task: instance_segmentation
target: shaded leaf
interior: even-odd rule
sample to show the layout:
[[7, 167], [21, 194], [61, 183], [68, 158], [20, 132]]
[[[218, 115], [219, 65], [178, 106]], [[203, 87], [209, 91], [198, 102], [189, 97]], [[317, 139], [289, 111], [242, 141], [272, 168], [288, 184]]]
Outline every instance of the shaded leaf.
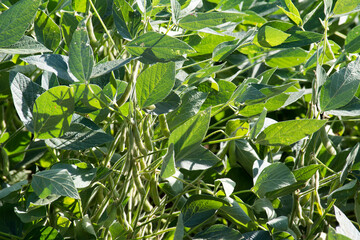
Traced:
[[141, 73], [137, 79], [136, 84], [136, 92], [137, 102], [140, 108], [144, 108], [157, 103], [164, 99], [170, 92], [173, 87], [175, 83], [175, 65], [172, 61], [168, 63], [158, 63], [146, 69]]
[[242, 236], [240, 232], [234, 229], [221, 224], [215, 224], [217, 225], [213, 225], [210, 227], [201, 232], [198, 233], [191, 239], [196, 240], [204, 240], [202, 239], [211, 240], [216, 240], [220, 239], [233, 240], [242, 239]]
[[15, 43], [22, 38], [25, 32], [29, 25], [32, 21], [36, 13], [37, 9], [40, 4], [41, 0], [22, 0], [19, 1], [8, 9], [0, 14], [0, 47], [6, 47], [11, 45]]
[[125, 59], [119, 59], [102, 63], [97, 64], [93, 67], [91, 75], [91, 78], [94, 78], [99, 77], [106, 74], [118, 69], [123, 66], [130, 62], [130, 61], [134, 59], [135, 58], [129, 58]]
[[19, 41], [7, 47], [1, 48], [0, 49], [0, 53], [9, 54], [29, 54], [42, 53], [51, 52], [51, 50], [50, 50], [40, 43], [31, 37], [27, 36], [23, 36]]
[[63, 196], [67, 196], [76, 199], [81, 199], [76, 189], [73, 181], [69, 172], [65, 169], [51, 169], [49, 170], [45, 170], [37, 173], [33, 175], [31, 186], [33, 187], [35, 193], [41, 198], [45, 198], [52, 194]]
[[231, 22], [240, 22], [242, 19], [246, 14], [242, 13], [217, 12], [216, 12], [211, 12], [207, 13], [199, 13], [192, 15], [188, 15], [179, 21], [179, 25], [183, 28], [189, 30], [198, 30], [209, 27], [213, 27], [224, 23]]
[[307, 57], [308, 53], [304, 50], [300, 48], [292, 48], [290, 49], [282, 50], [266, 58], [266, 64], [271, 67], [285, 68], [292, 67], [299, 65], [305, 62], [305, 60]]
[[304, 119], [300, 120], [294, 120], [286, 121], [275, 123], [269, 126], [262, 131], [257, 138], [256, 142], [263, 145], [290, 145], [315, 132], [323, 126], [326, 122], [326, 120]]
[[194, 52], [194, 51], [189, 45], [182, 41], [172, 37], [158, 33], [154, 32], [149, 32], [140, 36], [127, 44], [126, 47], [129, 53], [135, 56], [139, 56], [143, 57], [140, 60], [146, 63], [163, 62], [179, 60], [183, 59], [182, 55]]
[[64, 134], [69, 128], [71, 119], [74, 109], [74, 98], [69, 87], [63, 86], [58, 86], [48, 90], [39, 96], [36, 100], [33, 108], [34, 128], [35, 137], [41, 139], [45, 139], [58, 137]]
[[52, 18], [46, 15], [43, 11], [39, 11], [36, 17], [36, 19], [34, 23], [34, 28], [37, 40], [43, 44], [48, 48], [52, 50], [54, 50], [58, 48], [60, 43], [61, 37], [60, 29], [58, 25], [56, 24]]

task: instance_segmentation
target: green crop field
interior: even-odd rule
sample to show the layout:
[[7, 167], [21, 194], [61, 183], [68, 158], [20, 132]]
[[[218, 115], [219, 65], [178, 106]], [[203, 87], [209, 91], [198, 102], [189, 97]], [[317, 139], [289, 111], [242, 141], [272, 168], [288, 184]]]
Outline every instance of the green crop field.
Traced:
[[64, 239], [93, 240], [159, 239], [170, 240], [272, 240], [290, 239], [297, 240], [360, 240], [360, 29], [360, 0], [1, 0], [0, 8], [0, 240], [59, 240]]

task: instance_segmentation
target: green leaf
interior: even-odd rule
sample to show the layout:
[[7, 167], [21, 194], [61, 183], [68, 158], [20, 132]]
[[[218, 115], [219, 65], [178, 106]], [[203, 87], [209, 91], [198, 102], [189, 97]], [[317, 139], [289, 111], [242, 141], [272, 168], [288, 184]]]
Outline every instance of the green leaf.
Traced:
[[184, 236], [184, 232], [186, 231], [184, 231], [183, 216], [181, 212], [177, 220], [176, 230], [175, 231], [173, 240], [183, 240]]
[[257, 36], [257, 40], [261, 46], [266, 47], [274, 47], [279, 45], [283, 43], [290, 35], [278, 29], [274, 28], [270, 26], [264, 25], [259, 30]]
[[341, 234], [337, 233], [336, 233], [335, 229], [333, 229], [330, 225], [329, 228], [327, 238], [329, 240], [351, 240], [351, 238], [349, 238]]
[[131, 40], [135, 37], [138, 30], [141, 25], [141, 15], [138, 11], [134, 11], [130, 4], [127, 1], [123, 0], [115, 0], [113, 4], [113, 12], [114, 22], [117, 30], [121, 36], [125, 39], [130, 41]]
[[252, 175], [252, 167], [255, 161], [259, 160], [260, 159], [258, 155], [254, 149], [247, 140], [243, 139], [238, 139], [230, 142], [229, 155], [229, 161], [231, 166], [241, 166], [246, 170], [249, 175]]
[[255, 139], [258, 135], [263, 129], [266, 116], [267, 112], [268, 111], [264, 108], [257, 120], [251, 129], [250, 134], [251, 139]]
[[144, 63], [165, 62], [179, 60], [183, 59], [182, 55], [194, 52], [194, 49], [190, 47], [187, 43], [172, 37], [158, 33], [154, 32], [149, 32], [140, 36], [127, 44], [126, 48], [129, 53], [135, 56], [139, 56], [143, 57], [139, 60], [146, 62]]
[[90, 42], [85, 24], [85, 19], [79, 23], [77, 28], [73, 34], [72, 37], [71, 43], [69, 47], [69, 66], [70, 70], [77, 79], [81, 82], [85, 82], [89, 80], [91, 75], [94, 63], [93, 51], [90, 45]]
[[153, 113], [158, 114], [156, 115], [164, 114], [168, 113], [174, 110], [180, 106], [181, 100], [179, 96], [174, 92], [170, 92], [170, 94], [164, 99], [160, 102], [154, 105], [157, 107], [153, 110]]
[[36, 240], [34, 239], [41, 240], [61, 240], [63, 239], [62, 235], [58, 232], [58, 230], [54, 228], [49, 226], [43, 226], [45, 227], [40, 226], [42, 227], [37, 227], [32, 229], [25, 237], [24, 240]]
[[63, 86], [58, 86], [48, 90], [39, 96], [36, 100], [33, 107], [34, 129], [35, 137], [41, 139], [45, 139], [58, 137], [62, 135], [69, 129], [70, 123], [74, 109], [74, 98], [69, 87]]
[[275, 146], [290, 145], [315, 132], [323, 126], [326, 122], [326, 120], [304, 119], [299, 120], [292, 120], [275, 123], [269, 126], [262, 131], [257, 138], [256, 142], [263, 145], [271, 145]]
[[87, 0], [74, 0], [70, 1], [72, 2], [72, 7], [75, 11], [83, 13], [87, 13], [86, 12], [89, 6], [89, 1]]
[[202, 240], [204, 239], [209, 240], [213, 240], [222, 239], [231, 240], [242, 239], [242, 237], [241, 233], [233, 228], [231, 228], [221, 224], [215, 224], [201, 232], [198, 233], [191, 239], [196, 240]]
[[314, 164], [294, 170], [293, 173], [297, 181], [306, 181], [310, 179], [316, 172], [316, 171], [320, 169], [320, 165], [315, 165]]
[[75, 82], [79, 82], [78, 81], [74, 75], [69, 71], [69, 65], [68, 63], [69, 59], [67, 56], [55, 54], [46, 54], [42, 55], [38, 55], [22, 58], [22, 60], [30, 64], [34, 65], [43, 70], [48, 71], [53, 73], [58, 77], [65, 80], [69, 83]]
[[222, 184], [224, 191], [225, 195], [228, 197], [232, 194], [235, 188], [236, 183], [232, 180], [229, 178], [220, 178], [215, 180], [215, 185], [220, 184]]
[[31, 37], [27, 36], [23, 36], [19, 41], [7, 47], [1, 48], [0, 49], [0, 53], [7, 54], [31, 54], [40, 53], [51, 52], [51, 50], [50, 50], [40, 43]]
[[93, 67], [91, 75], [91, 78], [96, 78], [116, 70], [130, 62], [130, 61], [134, 59], [135, 58], [128, 58], [126, 59], [119, 59], [115, 60], [97, 64]]
[[338, 207], [334, 206], [335, 215], [336, 219], [339, 224], [339, 225], [337, 228], [337, 232], [351, 239], [360, 239], [360, 233], [358, 230], [347, 217]]
[[283, 2], [286, 7], [287, 7], [288, 11], [284, 9], [285, 8], [279, 6], [280, 9], [294, 22], [298, 25], [300, 25], [302, 24], [302, 20], [299, 12], [295, 5], [293, 4], [291, 0], [282, 0], [282, 4]]
[[192, 195], [187, 201], [185, 205], [182, 210], [183, 218], [183, 222], [185, 227], [194, 227], [198, 225], [207, 220], [214, 215], [217, 210], [223, 206], [230, 205], [225, 201], [221, 199], [212, 196], [204, 195]]
[[157, 103], [164, 99], [168, 95], [172, 89], [175, 83], [175, 63], [171, 62], [167, 63], [158, 63], [146, 69], [141, 73], [137, 79], [136, 84], [136, 92], [137, 102], [140, 108], [144, 108]]
[[39, 86], [39, 85], [32, 81], [24, 75], [20, 73], [14, 74], [16, 73], [12, 73], [10, 77], [10, 86], [14, 104], [19, 117], [29, 131], [34, 132], [33, 119], [33, 108], [35, 101], [45, 90]]
[[6, 47], [11, 45], [15, 43], [22, 38], [25, 32], [29, 25], [32, 21], [36, 13], [37, 9], [40, 4], [41, 0], [22, 0], [19, 1], [8, 9], [0, 14], [0, 47]]
[[251, 30], [239, 36], [241, 37], [240, 38], [240, 39], [232, 41], [223, 42], [216, 46], [212, 54], [212, 60], [215, 61], [222, 61], [237, 49], [241, 45], [248, 43], [253, 40], [254, 35], [255, 31]]
[[346, 159], [346, 162], [341, 172], [340, 179], [340, 184], [344, 184], [349, 172], [351, 169], [353, 165], [356, 160], [357, 155], [359, 155], [360, 151], [360, 143], [357, 143], [353, 148], [349, 154]]
[[47, 145], [53, 148], [57, 149], [76, 150], [80, 150], [89, 149], [103, 144], [114, 140], [112, 136], [106, 133], [90, 120], [83, 118], [79, 118], [77, 119], [73, 120], [67, 132], [62, 136], [58, 138], [52, 138], [45, 141]]
[[216, 164], [219, 160], [214, 154], [200, 145], [207, 131], [209, 125], [210, 117], [210, 109], [208, 109], [199, 113], [191, 118], [171, 132], [169, 139], [169, 144], [173, 143], [174, 147], [176, 164], [179, 167], [189, 170], [197, 170], [206, 169]]
[[[220, 211], [225, 213], [231, 220], [239, 224], [246, 224], [250, 222], [252, 220], [251, 219], [246, 213], [240, 205], [237, 201], [229, 197], [226, 197], [226, 200], [232, 205], [230, 206], [224, 206], [220, 208]], [[235, 197], [236, 200], [236, 198], [240, 201], [241, 201], [239, 198]]]
[[45, 198], [52, 194], [63, 196], [65, 196], [76, 199], [80, 199], [78, 192], [75, 187], [75, 185], [68, 170], [64, 169], [52, 169], [48, 170], [41, 171], [33, 175], [31, 186], [33, 187], [35, 193], [41, 198]]
[[300, 48], [290, 48], [292, 49], [288, 49], [282, 50], [266, 58], [266, 64], [271, 67], [286, 68], [293, 67], [301, 64], [304, 63], [307, 57], [308, 53], [304, 50]]
[[201, 111], [209, 107], [215, 107], [222, 104], [226, 103], [230, 98], [232, 94], [236, 88], [236, 85], [231, 82], [223, 80], [219, 80], [218, 83], [219, 89], [217, 90], [214, 89], [209, 86], [208, 82], [201, 84], [198, 88], [199, 91], [208, 92], [208, 95], [205, 101], [201, 107]]
[[274, 163], [266, 167], [261, 170], [256, 163], [254, 165], [254, 169], [255, 173], [258, 168], [258, 172], [254, 178], [254, 184], [253, 191], [261, 197], [265, 197], [265, 194], [272, 191], [277, 190], [290, 185], [296, 182], [294, 175], [292, 173], [287, 166], [282, 163]]
[[360, 99], [356, 97], [354, 97], [349, 103], [342, 107], [332, 110], [326, 111], [327, 114], [330, 114], [338, 116], [360, 116]]
[[276, 229], [278, 231], [286, 231], [288, 228], [288, 221], [289, 223], [288, 217], [284, 216], [279, 216], [279, 217], [272, 219], [266, 223], [266, 224], [272, 228]]
[[79, 23], [79, 16], [74, 16], [74, 15], [67, 12], [62, 12], [61, 23], [60, 23], [62, 35], [67, 46], [70, 46], [72, 36], [77, 27]]
[[358, 0], [340, 0], [336, 1], [333, 11], [334, 14], [343, 14], [351, 11], [355, 9], [360, 3], [360, 1]]
[[360, 26], [355, 26], [357, 27], [352, 28], [348, 33], [345, 40], [345, 48], [346, 52], [351, 53], [359, 53], [360, 51]]
[[21, 211], [16, 207], [15, 206], [14, 211], [19, 218], [20, 218], [23, 223], [29, 223], [36, 220], [46, 217], [46, 208], [42, 207], [40, 207], [26, 211]]
[[28, 184], [28, 181], [27, 180], [23, 180], [23, 181], [18, 182], [8, 187], [4, 188], [0, 190], [0, 199], [2, 199], [6, 197], [7, 196], [12, 193], [20, 190], [21, 188], [22, 190], [22, 186]]
[[174, 129], [193, 116], [198, 113], [208, 94], [207, 93], [199, 92], [195, 90], [192, 90], [188, 92], [184, 94], [184, 95], [181, 99], [181, 105], [176, 109], [168, 114], [167, 115], [167, 120], [170, 131]]
[[190, 30], [198, 30], [209, 27], [214, 27], [221, 24], [229, 22], [240, 22], [242, 19], [246, 14], [242, 13], [217, 12], [216, 12], [211, 12], [207, 13], [199, 13], [192, 15], [188, 15], [179, 21], [179, 26], [185, 29]]
[[172, 144], [170, 144], [168, 148], [167, 154], [164, 156], [163, 163], [161, 167], [161, 170], [160, 177], [164, 179], [173, 176], [176, 172], [175, 164], [174, 145]]
[[324, 111], [333, 110], [344, 106], [350, 102], [353, 98], [359, 86], [360, 82], [360, 73], [359, 69], [360, 65], [360, 59], [358, 59], [354, 62], [350, 62], [346, 67], [340, 69], [340, 71], [334, 73], [330, 77], [324, 84], [321, 88], [319, 101], [321, 110]]
[[181, 7], [180, 3], [176, 0], [170, 0], [171, 6], [172, 19], [174, 23], [178, 23], [180, 16]]
[[76, 165], [72, 164], [58, 163], [51, 167], [51, 169], [59, 169], [57, 170], [65, 169], [69, 172], [73, 180], [74, 184], [76, 188], [85, 188], [89, 186], [94, 178], [95, 178], [97, 170], [97, 168], [81, 168]]
[[89, 86], [92, 89], [93, 93], [88, 88], [87, 84], [77, 84], [75, 85], [71, 85], [72, 90], [74, 94], [75, 111], [81, 113], [88, 113], [101, 109], [105, 107], [104, 104], [99, 101], [98, 98], [102, 100], [104, 102], [108, 102], [108, 100], [102, 90], [98, 85], [93, 84], [89, 84]]
[[37, 40], [45, 46], [53, 51], [58, 48], [60, 43], [61, 37], [60, 29], [58, 25], [55, 23], [53, 19], [46, 15], [43, 11], [39, 11], [36, 17], [36, 19], [34, 24], [34, 28]]
[[294, 31], [296, 32], [291, 32], [291, 35], [281, 44], [275, 47], [280, 48], [287, 48], [300, 47], [308, 45], [312, 44], [310, 43], [318, 42], [322, 39], [323, 35], [315, 32], [303, 31]]

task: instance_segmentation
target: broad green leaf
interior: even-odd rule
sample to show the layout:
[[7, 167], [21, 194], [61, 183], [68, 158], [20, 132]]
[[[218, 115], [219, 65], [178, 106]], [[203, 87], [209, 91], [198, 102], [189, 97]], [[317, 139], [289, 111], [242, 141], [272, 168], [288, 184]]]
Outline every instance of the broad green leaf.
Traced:
[[[103, 101], [104, 102], [108, 102], [108, 99], [107, 99], [99, 86], [94, 84], [89, 84], [89, 87], [85, 84], [74, 84], [76, 85], [71, 85], [72, 91], [74, 94], [75, 111], [81, 113], [88, 113], [101, 109], [105, 107], [103, 103], [98, 100], [99, 99]], [[92, 92], [88, 89], [91, 88]]]
[[187, 43], [172, 37], [158, 33], [154, 32], [149, 32], [140, 36], [127, 44], [126, 47], [129, 53], [135, 56], [142, 56], [141, 60], [147, 63], [161, 62], [165, 62], [179, 60], [183, 59], [182, 55], [194, 52], [194, 49], [190, 47]]
[[142, 24], [141, 23], [141, 15], [138, 11], [134, 10], [128, 2], [124, 0], [115, 0], [113, 4], [113, 12], [114, 22], [117, 30], [122, 37], [127, 40], [132, 40], [135, 36], [139, 28]]
[[351, 53], [359, 53], [360, 51], [360, 26], [355, 26], [357, 27], [352, 28], [347, 34], [345, 41], [345, 48], [346, 52]]
[[110, 81], [102, 90], [105, 95], [111, 100], [115, 102], [115, 101], [119, 100], [122, 95], [125, 91], [127, 87], [128, 83], [124, 81], [116, 80], [116, 90], [115, 88]]
[[94, 78], [99, 77], [106, 74], [118, 69], [121, 67], [122, 67], [135, 58], [128, 58], [126, 59], [119, 59], [102, 63], [97, 64], [93, 67], [91, 75], [91, 78]]
[[338, 205], [343, 204], [344, 204], [350, 199], [357, 193], [357, 184], [358, 180], [354, 179], [356, 180], [352, 180], [349, 182], [340, 187], [337, 188], [329, 194], [327, 198], [327, 202], [329, 203], [333, 200], [337, 200], [336, 201]]
[[235, 196], [234, 197], [236, 200], [237, 198], [237, 201], [232, 198], [228, 197], [224, 198], [232, 205], [230, 206], [224, 206], [220, 208], [220, 211], [225, 213], [231, 220], [239, 224], [246, 224], [250, 222], [252, 220], [251, 219], [243, 209], [240, 205], [241, 203], [244, 207], [246, 206], [242, 204], [240, 199]]
[[154, 105], [157, 107], [153, 110], [153, 113], [158, 114], [156, 115], [164, 114], [168, 113], [176, 109], [181, 104], [181, 100], [179, 96], [174, 92], [170, 92], [170, 94], [164, 99], [160, 102]]
[[298, 181], [300, 182], [296, 182], [284, 187], [278, 189], [273, 191], [268, 192], [265, 194], [268, 199], [274, 199], [288, 195], [292, 194], [292, 193], [301, 188], [303, 188], [306, 186], [306, 182], [304, 181]]
[[339, 0], [337, 1], [336, 2], [333, 11], [334, 14], [343, 14], [349, 12], [353, 10], [360, 4], [360, 0]]
[[267, 65], [271, 67], [286, 68], [293, 67], [301, 64], [304, 63], [307, 57], [308, 53], [304, 50], [300, 48], [290, 48], [292, 49], [288, 49], [282, 50], [268, 57], [267, 57], [266, 61], [265, 61]]
[[174, 145], [172, 144], [170, 144], [168, 148], [167, 154], [164, 157], [161, 169], [160, 177], [164, 179], [173, 176], [176, 172], [175, 164]]
[[89, 186], [96, 175], [97, 168], [81, 168], [76, 165], [72, 164], [58, 163], [51, 167], [51, 169], [59, 169], [57, 170], [65, 169], [69, 172], [73, 180], [74, 184], [76, 188], [85, 188]]
[[70, 46], [71, 41], [73, 33], [74, 33], [80, 21], [79, 16], [74, 16], [74, 15], [67, 12], [62, 12], [61, 22], [60, 27], [61, 25], [61, 29], [62, 35], [67, 46]]
[[326, 113], [338, 116], [360, 116], [360, 99], [356, 97], [354, 97], [349, 103], [342, 107], [332, 110], [326, 111]]
[[254, 149], [247, 140], [243, 139], [238, 139], [230, 142], [229, 155], [229, 161], [231, 166], [242, 166], [247, 172], [251, 177], [252, 174], [252, 167], [255, 161], [259, 160], [260, 159], [258, 155]]
[[287, 10], [282, 7], [279, 6], [280, 9], [294, 22], [298, 25], [302, 25], [302, 20], [299, 12], [295, 5], [292, 2], [292, 0], [282, 0], [284, 1], [280, 1], [286, 6]]
[[74, 75], [69, 71], [69, 65], [68, 63], [69, 59], [67, 56], [55, 54], [45, 54], [43, 55], [38, 55], [22, 58], [22, 60], [39, 68], [43, 70], [48, 71], [53, 73], [58, 77], [65, 80], [69, 83], [75, 82], [79, 82], [78, 81]]
[[258, 135], [263, 129], [265, 118], [266, 118], [267, 110], [264, 108], [260, 115], [251, 129], [250, 134], [251, 139], [255, 139]]
[[254, 184], [253, 191], [261, 197], [265, 197], [265, 194], [272, 191], [277, 190], [290, 185], [296, 182], [294, 175], [291, 172], [287, 166], [281, 163], [274, 163], [269, 166], [265, 167], [262, 171], [259, 172], [255, 179], [256, 179], [255, 183]]
[[360, 143], [357, 143], [353, 148], [349, 154], [346, 159], [346, 162], [341, 172], [340, 179], [340, 184], [344, 184], [349, 172], [351, 169], [356, 159], [357, 155], [359, 155], [360, 151]]
[[323, 35], [318, 33], [306, 31], [294, 31], [296, 32], [291, 32], [291, 35], [281, 44], [275, 47], [280, 48], [287, 48], [300, 47], [304, 46], [309, 45], [312, 43], [318, 42], [322, 39]]
[[169, 139], [169, 144], [174, 144], [176, 166], [182, 168], [189, 170], [201, 170], [209, 168], [219, 162], [219, 160], [212, 152], [205, 148], [200, 145], [207, 131], [209, 125], [210, 117], [210, 109], [201, 112], [191, 118], [171, 132]]
[[103, 144], [114, 140], [112, 136], [106, 133], [90, 120], [84, 118], [80, 118], [72, 122], [67, 132], [62, 136], [58, 138], [52, 138], [45, 141], [47, 145], [53, 148], [57, 149], [76, 150], [80, 150], [89, 149]]
[[76, 199], [80, 199], [78, 192], [75, 187], [75, 185], [68, 170], [64, 169], [52, 169], [48, 170], [41, 171], [33, 175], [31, 186], [33, 187], [35, 193], [41, 198], [45, 198], [52, 194], [63, 196], [65, 196]]
[[28, 184], [28, 181], [27, 180], [23, 180], [23, 181], [18, 182], [8, 187], [4, 188], [0, 190], [0, 199], [2, 199], [6, 197], [7, 196], [12, 193], [20, 190], [21, 188], [22, 190], [22, 186]]
[[197, 51], [194, 53], [188, 54], [189, 57], [200, 55], [208, 54], [212, 54], [214, 50], [218, 45], [228, 41], [233, 41], [235, 37], [227, 36], [221, 36], [213, 34], [202, 34], [203, 36], [201, 37], [197, 35], [191, 36], [189, 38], [189, 42], [188, 40], [189, 45], [195, 49]]
[[360, 239], [360, 233], [359, 231], [347, 217], [338, 207], [334, 206], [335, 215], [336, 219], [339, 224], [340, 225], [336, 228], [336, 232], [341, 234], [351, 239]]
[[170, 130], [174, 129], [193, 116], [198, 113], [208, 94], [207, 93], [199, 92], [195, 90], [191, 90], [185, 94], [184, 95], [181, 99], [182, 102], [180, 106], [173, 111], [168, 114], [167, 115], [167, 120]]
[[1, 48], [0, 49], [0, 55], [1, 53], [8, 54], [29, 54], [42, 53], [51, 52], [51, 50], [50, 50], [40, 43], [31, 37], [27, 36], [23, 36], [19, 41], [7, 47]]
[[90, 42], [85, 24], [85, 19], [79, 23], [79, 24], [72, 37], [72, 40], [69, 47], [69, 66], [70, 70], [77, 79], [81, 82], [85, 82], [89, 80], [91, 75], [94, 62], [93, 51], [90, 45]]
[[251, 30], [241, 35], [240, 39], [232, 41], [223, 42], [216, 46], [214, 50], [213, 49], [212, 57], [213, 61], [222, 61], [237, 49], [241, 45], [243, 45], [251, 41], [252, 41], [255, 32]]
[[58, 230], [52, 227], [48, 226], [39, 226], [41, 227], [36, 227], [31, 230], [25, 237], [24, 240], [31, 240], [35, 239], [42, 240], [61, 240], [63, 239], [62, 235], [58, 232]]
[[295, 177], [298, 182], [302, 181], [306, 181], [310, 179], [316, 172], [316, 171], [320, 169], [320, 165], [315, 165], [314, 164], [294, 170], [293, 173]]
[[0, 48], [9, 46], [15, 43], [22, 38], [25, 32], [29, 25], [32, 21], [36, 13], [37, 9], [40, 4], [41, 0], [23, 0], [19, 1], [8, 9], [0, 14]]
[[229, 22], [240, 22], [242, 19], [246, 14], [238, 12], [239, 13], [219, 12], [210, 12], [208, 13], [199, 13], [192, 15], [188, 15], [179, 21], [179, 26], [185, 29], [190, 30], [198, 30], [209, 27], [214, 27], [221, 24]]
[[228, 197], [233, 193], [236, 183], [232, 180], [229, 178], [220, 178], [215, 180], [215, 185], [220, 184], [222, 184], [224, 191], [225, 195]]
[[39, 11], [36, 17], [36, 19], [34, 23], [34, 28], [37, 40], [45, 46], [53, 51], [58, 48], [60, 43], [61, 37], [60, 29], [58, 25], [56, 24], [52, 18], [46, 15], [43, 11]]
[[279, 216], [279, 217], [272, 219], [271, 220], [267, 222], [267, 225], [277, 230], [278, 231], [286, 231], [288, 228], [288, 224], [289, 220], [288, 217], [284, 216]]
[[220, 160], [216, 155], [209, 150], [202, 146], [194, 145], [190, 148], [192, 149], [187, 149], [181, 152], [181, 154], [177, 154], [176, 158], [176, 165], [177, 167], [192, 171], [195, 170], [204, 170], [210, 168], [218, 163]]
[[191, 239], [196, 240], [201, 240], [205, 239], [210, 240], [225, 239], [229, 240], [242, 239], [242, 237], [241, 233], [233, 228], [228, 227], [222, 224], [215, 224], [206, 229], [205, 230], [198, 233]]
[[86, 12], [89, 6], [89, 1], [87, 0], [71, 0], [72, 4], [72, 7], [75, 11], [83, 13], [87, 13]]
[[46, 217], [46, 208], [44, 207], [39, 207], [34, 209], [26, 210], [28, 211], [23, 211], [15, 207], [14, 210], [15, 214], [20, 218], [23, 223], [29, 223], [36, 220]]
[[199, 91], [207, 92], [209, 94], [208, 95], [205, 101], [201, 107], [201, 111], [209, 107], [215, 107], [221, 104], [223, 104], [227, 102], [236, 88], [236, 85], [231, 82], [222, 80], [219, 80], [218, 83], [219, 88], [218, 91], [211, 88], [208, 83], [201, 84], [198, 88]]
[[247, 233], [242, 234], [242, 236], [244, 239], [265, 240], [269, 240], [273, 239], [271, 235], [270, 237], [270, 233], [269, 231], [259, 230], [260, 231], [245, 232]]
[[275, 123], [269, 126], [262, 131], [257, 138], [256, 142], [263, 145], [271, 145], [275, 146], [290, 145], [315, 132], [323, 126], [326, 122], [326, 120], [304, 119], [299, 120], [292, 120]]
[[264, 47], [274, 47], [279, 45], [283, 43], [290, 35], [278, 29], [265, 25], [259, 29], [259, 30], [257, 34], [257, 40], [260, 45]]
[[336, 233], [335, 229], [333, 229], [330, 225], [329, 228], [327, 236], [327, 239], [330, 240], [351, 240], [353, 239], [349, 238], [342, 234]]
[[350, 102], [353, 98], [359, 86], [360, 82], [360, 72], [359, 68], [360, 64], [360, 58], [354, 62], [349, 63], [346, 67], [340, 69], [340, 71], [336, 72], [330, 76], [321, 88], [319, 101], [321, 110], [324, 111], [333, 110], [344, 106]]
[[137, 102], [140, 108], [144, 108], [157, 103], [164, 99], [168, 95], [172, 89], [175, 83], [175, 65], [172, 61], [168, 63], [158, 63], [146, 69], [141, 73], [137, 79], [136, 84], [136, 92]]
[[262, 81], [259, 83], [263, 84], [267, 84], [272, 76], [273, 76], [274, 72], [278, 69], [277, 68], [274, 68], [267, 70], [263, 72], [258, 76], [256, 77]]
[[192, 195], [187, 201], [185, 205], [182, 210], [183, 218], [183, 222], [185, 227], [194, 227], [198, 225], [207, 220], [214, 215], [217, 210], [223, 206], [230, 205], [226, 201], [222, 200], [222, 199], [207, 195]]
[[10, 77], [10, 86], [14, 104], [19, 117], [29, 131], [34, 132], [33, 119], [33, 108], [35, 101], [45, 90], [39, 86], [39, 85], [32, 81], [24, 75], [20, 73], [12, 73]]
[[204, 81], [211, 82], [212, 84], [211, 88], [218, 90], [219, 90], [216, 82], [210, 78], [210, 77], [221, 69], [222, 69], [225, 64], [224, 62], [223, 64], [211, 66], [206, 66], [196, 72], [192, 73], [188, 75], [183, 83], [184, 84], [192, 85], [196, 85]]
[[36, 100], [33, 107], [33, 113], [34, 129], [35, 137], [41, 139], [45, 139], [58, 137], [62, 135], [69, 129], [70, 123], [74, 109], [74, 98], [69, 87], [63, 86], [58, 86], [48, 90], [39, 96]]
[[171, 132], [169, 139], [169, 144], [173, 143], [174, 145], [175, 157], [182, 156], [182, 154], [187, 154], [189, 149], [193, 148], [195, 146], [199, 146], [203, 140], [208, 129], [209, 124], [210, 120], [210, 111], [208, 108], [207, 110], [200, 112], [191, 118]]

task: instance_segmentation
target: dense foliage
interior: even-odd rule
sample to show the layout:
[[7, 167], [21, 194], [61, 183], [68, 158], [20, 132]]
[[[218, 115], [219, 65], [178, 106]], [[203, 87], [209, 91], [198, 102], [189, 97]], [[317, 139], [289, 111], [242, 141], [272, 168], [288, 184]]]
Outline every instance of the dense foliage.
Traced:
[[281, 239], [360, 239], [358, 228], [360, 223], [360, 124], [360, 58], [359, 0], [252, 1], [245, 0], [6, 0], [0, 2], [0, 209], [0, 239]]

